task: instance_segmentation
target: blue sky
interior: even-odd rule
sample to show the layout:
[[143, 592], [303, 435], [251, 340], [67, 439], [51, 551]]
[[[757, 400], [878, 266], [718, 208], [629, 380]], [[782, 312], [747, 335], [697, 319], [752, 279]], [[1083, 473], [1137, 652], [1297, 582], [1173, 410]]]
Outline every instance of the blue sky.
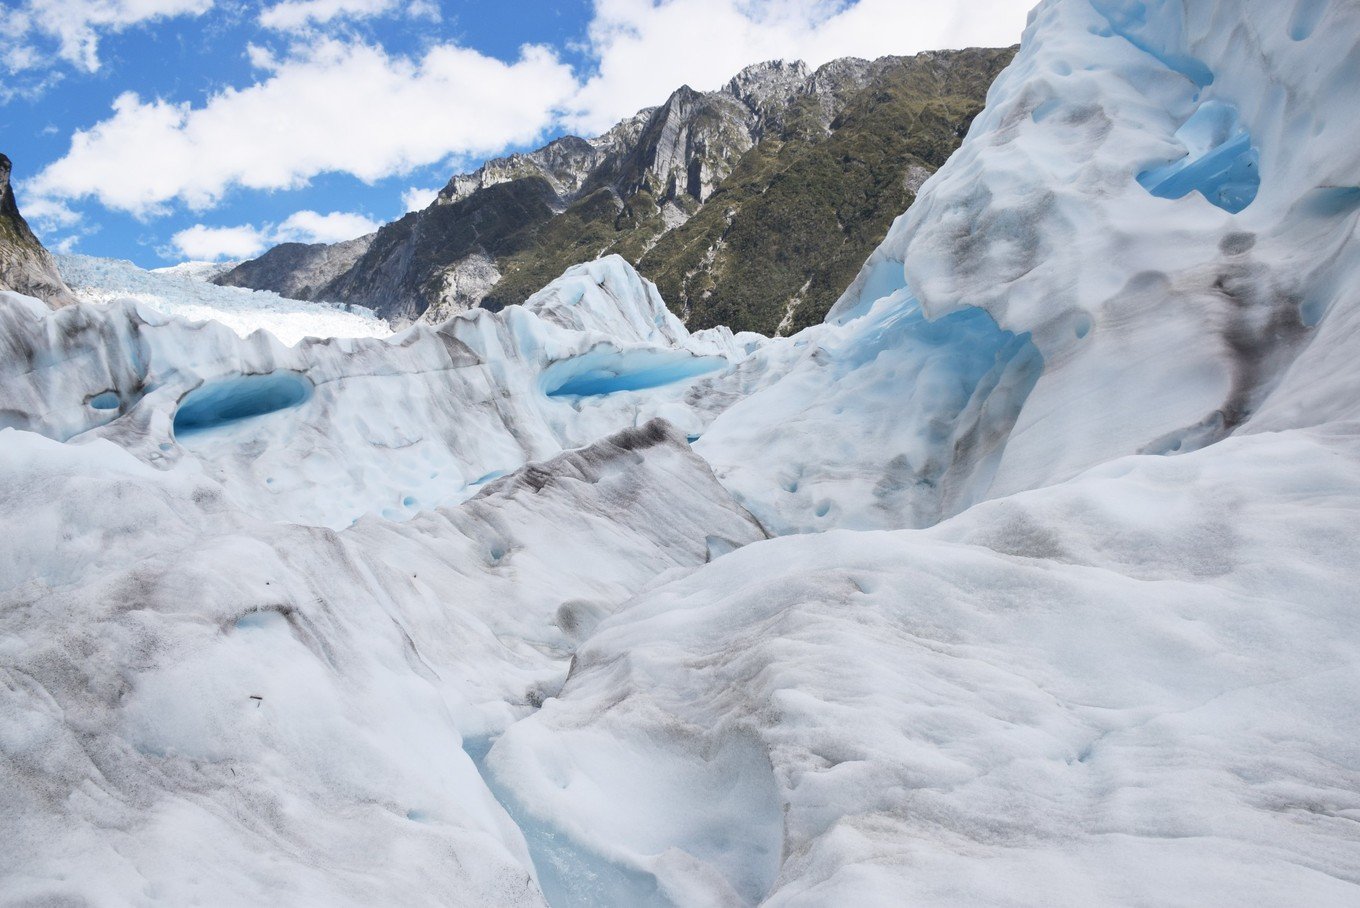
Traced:
[[848, 54], [870, 57], [941, 47], [1008, 44], [1018, 41], [1030, 0], [593, 0], [466, 2], [425, 0], [7, 0], [0, 12], [0, 149], [13, 159], [19, 204], [49, 247], [126, 259], [150, 268], [190, 258], [236, 258], [253, 255], [281, 240], [333, 241], [360, 234], [421, 204], [454, 173], [472, 168], [489, 156], [531, 147], [565, 131], [593, 135], [641, 107], [659, 103], [679, 84], [715, 89], [744, 65], [776, 57], [819, 63]]

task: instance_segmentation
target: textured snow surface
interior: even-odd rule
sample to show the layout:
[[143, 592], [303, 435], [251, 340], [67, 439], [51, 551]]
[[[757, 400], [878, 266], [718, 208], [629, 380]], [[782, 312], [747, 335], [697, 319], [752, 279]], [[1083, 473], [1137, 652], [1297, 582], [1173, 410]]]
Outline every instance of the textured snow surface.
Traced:
[[[929, 180], [824, 323], [788, 339], [685, 330], [647, 282], [616, 256], [572, 268], [521, 307], [473, 312], [387, 337], [274, 337], [159, 308], [171, 277], [85, 262], [132, 299], [59, 309], [0, 292], [0, 531], [0, 901], [17, 904], [542, 905], [1354, 905], [1360, 902], [1360, 207], [1360, 141], [1351, 107], [1360, 87], [1360, 8], [1347, 0], [1048, 0], [957, 154]], [[232, 305], [201, 297], [220, 322]]]
[[212, 320], [224, 324], [241, 337], [263, 329], [291, 346], [306, 337], [384, 337], [393, 333], [385, 321], [367, 309], [320, 302], [302, 302], [283, 298], [273, 293], [218, 286], [208, 280], [231, 265], [191, 262], [147, 272], [128, 262], [77, 255], [57, 256], [59, 268], [78, 300], [95, 305], [128, 298], [162, 314], [194, 321]]

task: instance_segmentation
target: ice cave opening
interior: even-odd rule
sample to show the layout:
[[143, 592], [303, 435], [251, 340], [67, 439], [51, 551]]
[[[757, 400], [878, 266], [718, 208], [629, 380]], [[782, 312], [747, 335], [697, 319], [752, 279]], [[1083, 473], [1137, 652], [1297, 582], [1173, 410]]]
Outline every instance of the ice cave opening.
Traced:
[[1180, 198], [1197, 190], [1211, 203], [1231, 213], [1239, 213], [1254, 200], [1259, 189], [1259, 153], [1233, 105], [1216, 101], [1207, 101], [1176, 131], [1176, 137], [1187, 149], [1187, 154], [1179, 159], [1144, 171], [1137, 176], [1138, 182], [1154, 196], [1171, 199]]
[[301, 374], [288, 370], [263, 374], [242, 375], [210, 381], [189, 392], [182, 400], [175, 414], [173, 426], [176, 436], [184, 436], [217, 428], [299, 405], [310, 397], [313, 389], [311, 382]]

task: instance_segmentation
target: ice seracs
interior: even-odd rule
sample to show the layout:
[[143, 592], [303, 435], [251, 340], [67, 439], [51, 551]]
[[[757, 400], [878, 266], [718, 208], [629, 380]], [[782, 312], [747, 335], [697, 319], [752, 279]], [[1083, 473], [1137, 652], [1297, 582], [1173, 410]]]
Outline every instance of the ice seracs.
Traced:
[[[1292, 384], [1341, 380], [1321, 372], [1305, 380], [1301, 366], [1332, 343], [1329, 326], [1308, 330], [1328, 308], [1347, 308], [1341, 288], [1355, 271], [1356, 174], [1360, 172], [1360, 151], [1352, 125], [1336, 119], [1333, 100], [1355, 89], [1356, 9], [1348, 3], [1045, 2], [1035, 10], [1022, 52], [993, 87], [987, 109], [973, 124], [969, 139], [894, 229], [877, 259], [905, 264], [905, 281], [930, 318], [967, 306], [986, 308], [1004, 329], [1030, 332], [1046, 366], [1006, 446], [993, 491], [1003, 493], [1070, 476], [1121, 453], [1191, 449], [1221, 438], [1263, 410], [1284, 404]], [[1148, 192], [1137, 177], [1187, 159], [1180, 186], [1159, 182], [1167, 199]], [[841, 313], [862, 310], [873, 289], [841, 304]], [[1196, 175], [1217, 142], [1225, 160]], [[1222, 208], [1224, 185], [1233, 203]]]
[[[483, 476], [504, 473], [660, 414], [697, 436], [720, 405], [695, 406], [685, 396], [696, 378], [746, 356], [747, 351], [725, 330], [691, 335], [663, 305], [654, 287], [617, 256], [571, 269], [524, 307], [467, 313], [436, 328], [416, 326], [392, 338], [303, 338], [291, 347], [262, 330], [242, 337], [215, 321], [194, 324], [163, 315], [141, 300], [69, 307], [49, 318], [46, 309], [10, 295], [0, 311], [0, 337], [9, 348], [0, 369], [0, 414], [4, 424], [65, 440], [109, 437], [148, 463], [166, 466], [187, 458], [216, 478], [235, 505], [264, 518], [340, 528], [369, 513], [403, 520], [428, 507], [457, 503], [477, 493]], [[250, 294], [200, 283], [214, 294]]]
[[192, 321], [211, 320], [226, 325], [243, 338], [257, 330], [266, 330], [290, 346], [307, 337], [384, 337], [393, 333], [388, 323], [363, 307], [298, 302], [269, 292], [217, 286], [209, 281], [226, 266], [220, 264], [193, 262], [149, 272], [123, 261], [76, 255], [62, 255], [56, 259], [76, 298], [91, 305], [129, 299], [159, 313]]

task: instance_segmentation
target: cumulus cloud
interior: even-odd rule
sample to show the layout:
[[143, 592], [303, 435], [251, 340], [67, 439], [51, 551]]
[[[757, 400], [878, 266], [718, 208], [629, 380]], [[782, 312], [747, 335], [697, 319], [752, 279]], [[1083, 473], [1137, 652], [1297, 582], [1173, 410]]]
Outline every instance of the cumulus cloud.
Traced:
[[6, 0], [5, 9], [0, 9], [0, 62], [11, 74], [45, 67], [51, 64], [51, 55], [35, 42], [54, 45], [57, 57], [84, 71], [95, 72], [100, 66], [98, 47], [101, 35], [121, 31], [129, 27], [159, 19], [187, 15], [199, 15], [211, 9], [215, 0], [17, 0]]
[[517, 61], [507, 63], [455, 45], [436, 45], [418, 59], [390, 55], [379, 47], [355, 41], [323, 40], [277, 62], [264, 80], [244, 89], [226, 88], [199, 107], [125, 93], [114, 100], [112, 117], [74, 135], [67, 155], [43, 169], [28, 185], [32, 195], [64, 200], [94, 197], [107, 207], [143, 216], [155, 215], [175, 200], [199, 210], [212, 206], [232, 187], [264, 190], [298, 188], [317, 174], [340, 171], [370, 182], [457, 155], [484, 155], [537, 138], [575, 86], [570, 69], [546, 48], [526, 45]]
[[442, 187], [425, 188], [417, 187], [409, 187], [402, 195], [403, 212], [421, 211], [434, 202], [439, 192]]
[[273, 242], [333, 243], [355, 238], [374, 232], [381, 226], [378, 222], [358, 213], [346, 212], [332, 212], [324, 215], [310, 210], [304, 210], [295, 213], [279, 225], [274, 233]]
[[287, 242], [316, 243], [333, 243], [359, 237], [377, 230], [380, 224], [367, 216], [352, 212], [333, 212], [324, 214], [311, 210], [300, 210], [277, 225], [267, 224], [262, 227], [248, 224], [235, 226], [211, 226], [199, 224], [173, 234], [169, 248], [161, 251], [163, 257], [203, 261], [250, 258], [277, 244]]
[[586, 133], [597, 133], [642, 107], [657, 104], [682, 83], [701, 90], [715, 89], [748, 64], [770, 59], [802, 60], [813, 66], [844, 56], [874, 57], [964, 46], [1004, 46], [1017, 42], [1033, 0], [972, 0], [963, 3], [934, 0], [781, 0], [596, 0], [589, 30], [589, 53], [599, 63], [569, 104], [565, 119], [569, 126]]
[[80, 215], [62, 201], [40, 197], [25, 200], [22, 209], [24, 217], [39, 233], [75, 225], [81, 220]]
[[214, 261], [224, 259], [246, 259], [258, 254], [266, 248], [267, 238], [263, 231], [249, 225], [230, 227], [211, 227], [199, 224], [173, 234], [171, 241], [174, 252], [189, 260], [200, 261]]
[[330, 0], [285, 0], [264, 9], [259, 18], [260, 24], [267, 28], [279, 30], [293, 30], [313, 24], [322, 24], [338, 19], [353, 19], [377, 17], [396, 13], [415, 18], [439, 19], [438, 5], [425, 0]]
[[[429, 0], [276, 0], [261, 13], [262, 24], [315, 29], [290, 47], [246, 46], [257, 80], [247, 87], [222, 89], [198, 104], [124, 93], [114, 101], [110, 116], [73, 136], [68, 152], [27, 183], [29, 196], [53, 207], [91, 198], [107, 207], [150, 218], [179, 205], [208, 210], [231, 190], [291, 190], [324, 173], [347, 174], [367, 182], [406, 174], [421, 166], [472, 161], [534, 142], [548, 131], [561, 128], [594, 135], [637, 109], [659, 103], [680, 84], [711, 90], [750, 63], [768, 59], [802, 59], [814, 66], [841, 56], [873, 57], [935, 48], [1011, 44], [1018, 39], [1030, 0], [622, 0], [595, 0], [583, 53], [591, 65], [576, 73], [549, 48], [527, 45], [514, 61], [503, 61], [455, 44], [435, 44], [417, 55], [393, 54], [340, 28], [344, 38], [326, 38], [321, 24], [360, 17], [428, 12]], [[114, 23], [206, 9], [214, 0], [23, 0], [20, 12], [61, 8], [85, 11], [70, 22]], [[402, 202], [413, 209], [427, 196], [412, 188]], [[81, 49], [80, 27], [71, 25], [69, 45]]]

